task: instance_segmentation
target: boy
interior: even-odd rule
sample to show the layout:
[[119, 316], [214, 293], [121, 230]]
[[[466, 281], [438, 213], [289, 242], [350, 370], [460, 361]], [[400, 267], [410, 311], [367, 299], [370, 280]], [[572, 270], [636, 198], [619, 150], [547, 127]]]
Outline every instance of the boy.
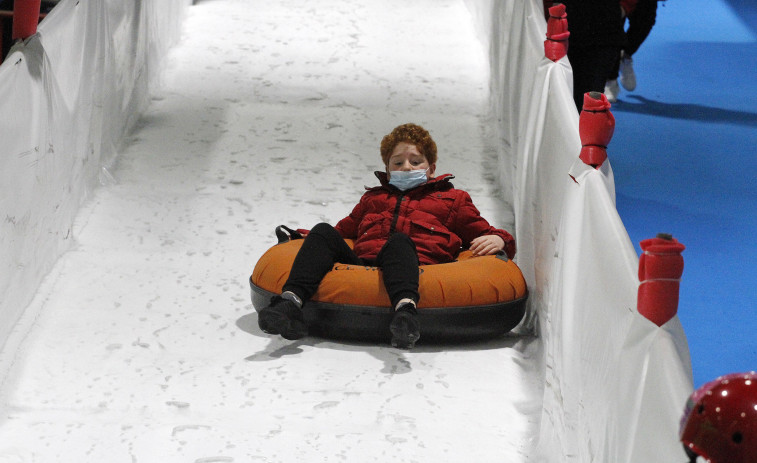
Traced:
[[[416, 308], [420, 298], [418, 290], [420, 264], [434, 264], [454, 261], [462, 247], [467, 247], [476, 255], [494, 254], [503, 251], [511, 258], [515, 255], [515, 241], [507, 231], [494, 228], [479, 214], [467, 192], [454, 188], [450, 181], [454, 176], [447, 174], [436, 177], [437, 147], [427, 130], [415, 124], [403, 124], [382, 139], [380, 150], [386, 172], [375, 172], [381, 185], [367, 190], [351, 213], [334, 227], [325, 223], [318, 224], [308, 233], [294, 261], [282, 294], [273, 298], [270, 305], [260, 310], [258, 322], [261, 329], [268, 334], [279, 334], [286, 339], [298, 339], [308, 334], [301, 308], [316, 291], [322, 279], [335, 263], [376, 266], [382, 269], [383, 281], [394, 309], [394, 315], [389, 327], [394, 347], [411, 349], [421, 335]], [[344, 238], [355, 239], [354, 251], [344, 242]]]

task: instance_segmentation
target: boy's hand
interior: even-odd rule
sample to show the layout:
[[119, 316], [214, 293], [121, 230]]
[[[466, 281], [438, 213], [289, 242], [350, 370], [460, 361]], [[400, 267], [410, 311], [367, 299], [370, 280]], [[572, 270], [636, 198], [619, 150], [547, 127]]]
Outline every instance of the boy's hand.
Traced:
[[504, 240], [497, 235], [486, 235], [473, 239], [471, 242], [470, 249], [475, 256], [479, 256], [495, 254], [503, 250], [505, 245]]

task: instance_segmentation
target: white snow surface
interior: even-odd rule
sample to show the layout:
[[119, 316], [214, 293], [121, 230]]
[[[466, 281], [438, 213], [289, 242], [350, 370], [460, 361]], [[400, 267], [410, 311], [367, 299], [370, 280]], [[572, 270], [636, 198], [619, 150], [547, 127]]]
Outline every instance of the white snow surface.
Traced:
[[371, 0], [277, 1], [201, 0], [189, 9], [180, 44], [169, 55], [161, 85], [112, 171], [113, 182], [100, 188], [79, 214], [73, 233], [79, 245], [62, 257], [13, 331], [0, 360], [4, 380], [0, 394], [0, 462], [291, 462], [300, 461], [509, 462], [528, 461], [538, 433], [543, 376], [537, 365], [539, 340], [523, 335], [464, 345], [423, 345], [410, 352], [372, 343], [340, 342], [312, 337], [293, 342], [261, 333], [249, 299], [248, 278], [259, 256], [275, 242], [273, 228], [280, 224], [308, 228], [321, 221], [334, 223], [348, 214], [381, 165], [378, 148], [381, 137], [403, 122], [417, 122], [430, 130], [439, 147], [438, 173], [455, 173], [455, 185], [470, 192], [481, 213], [496, 226], [513, 230], [510, 200], [496, 187], [496, 153], [488, 116], [488, 64], [462, 0], [375, 1]]

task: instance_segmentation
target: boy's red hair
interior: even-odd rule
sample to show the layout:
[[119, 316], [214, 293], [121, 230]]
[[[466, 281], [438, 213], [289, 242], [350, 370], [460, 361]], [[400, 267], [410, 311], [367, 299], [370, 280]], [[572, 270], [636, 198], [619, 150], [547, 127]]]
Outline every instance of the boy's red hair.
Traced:
[[419, 125], [409, 123], [398, 126], [392, 132], [384, 137], [381, 142], [380, 151], [383, 162], [386, 166], [395, 147], [401, 142], [405, 142], [415, 145], [419, 152], [425, 156], [429, 164], [434, 164], [437, 159], [437, 147], [429, 132]]

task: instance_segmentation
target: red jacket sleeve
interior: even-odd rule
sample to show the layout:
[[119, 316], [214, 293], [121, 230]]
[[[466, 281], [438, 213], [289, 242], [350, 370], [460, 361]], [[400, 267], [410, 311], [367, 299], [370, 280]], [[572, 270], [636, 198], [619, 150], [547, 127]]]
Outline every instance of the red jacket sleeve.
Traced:
[[503, 239], [505, 244], [504, 251], [511, 260], [516, 252], [515, 241], [511, 234], [504, 230], [493, 227], [480, 214], [480, 213], [473, 203], [469, 194], [462, 190], [457, 190], [461, 192], [456, 209], [457, 213], [454, 220], [454, 227], [451, 231], [459, 236], [463, 241], [463, 246], [468, 247], [472, 240], [480, 236], [489, 235], [496, 235]]
[[356, 239], [357, 237], [358, 227], [364, 214], [363, 197], [348, 216], [340, 220], [335, 227], [342, 237], [346, 239]]

